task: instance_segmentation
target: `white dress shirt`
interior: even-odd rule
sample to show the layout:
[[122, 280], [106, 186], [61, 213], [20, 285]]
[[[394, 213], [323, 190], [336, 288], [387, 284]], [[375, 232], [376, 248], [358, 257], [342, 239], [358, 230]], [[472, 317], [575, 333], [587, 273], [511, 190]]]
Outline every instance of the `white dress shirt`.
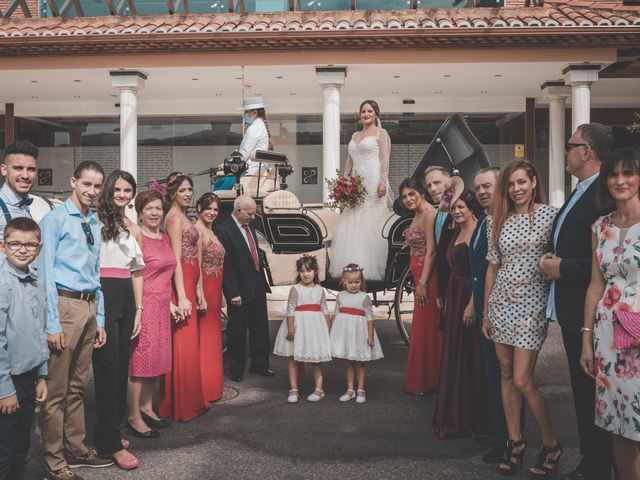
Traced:
[[265, 123], [261, 118], [257, 117], [246, 130], [242, 141], [239, 150], [243, 160], [247, 162], [248, 169], [247, 174], [256, 174], [260, 163], [251, 159], [255, 152], [255, 150], [267, 150], [269, 143], [269, 135]]

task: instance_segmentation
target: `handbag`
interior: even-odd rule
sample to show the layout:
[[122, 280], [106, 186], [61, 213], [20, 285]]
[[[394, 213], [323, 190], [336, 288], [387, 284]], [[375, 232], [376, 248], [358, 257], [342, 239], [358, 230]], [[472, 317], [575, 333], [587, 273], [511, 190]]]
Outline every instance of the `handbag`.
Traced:
[[625, 350], [633, 348], [640, 348], [640, 312], [624, 311], [618, 310], [613, 312], [614, 318], [613, 327], [614, 325], [614, 340], [615, 348], [619, 350]]

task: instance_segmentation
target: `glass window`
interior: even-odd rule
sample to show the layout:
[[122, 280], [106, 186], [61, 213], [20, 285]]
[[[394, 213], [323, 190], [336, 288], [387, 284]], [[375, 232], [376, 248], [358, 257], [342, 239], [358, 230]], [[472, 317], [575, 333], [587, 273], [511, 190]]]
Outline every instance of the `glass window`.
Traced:
[[351, 10], [351, 0], [300, 0], [300, 10], [305, 11], [339, 10]]
[[384, 10], [407, 9], [411, 8], [412, 0], [356, 0], [356, 10]]
[[244, 2], [245, 12], [268, 12], [289, 11], [289, 0], [245, 0]]
[[[188, 4], [189, 6], [189, 13], [193, 14], [228, 13], [229, 9], [227, 0], [189, 0]], [[239, 0], [235, 0], [233, 5], [237, 5], [238, 1]]]

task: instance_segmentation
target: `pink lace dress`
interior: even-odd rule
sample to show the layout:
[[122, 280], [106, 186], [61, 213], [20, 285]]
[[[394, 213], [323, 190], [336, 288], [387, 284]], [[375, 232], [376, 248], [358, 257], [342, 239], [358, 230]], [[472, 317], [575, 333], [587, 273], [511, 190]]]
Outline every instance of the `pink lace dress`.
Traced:
[[171, 416], [174, 421], [188, 421], [196, 417], [208, 409], [209, 403], [203, 392], [200, 362], [199, 345], [199, 331], [196, 310], [197, 301], [196, 292], [200, 271], [198, 256], [198, 245], [199, 231], [192, 225], [183, 231], [182, 238], [181, 261], [185, 292], [188, 299], [192, 305], [192, 312], [189, 318], [174, 324], [172, 335], [173, 339], [173, 371], [164, 377], [164, 383], [159, 409], [160, 415], [164, 417]]
[[199, 349], [203, 391], [206, 399], [212, 401], [220, 399], [223, 392], [223, 370], [221, 324], [222, 292], [223, 267], [225, 252], [223, 245], [216, 239], [209, 242], [203, 249], [201, 256], [201, 266], [204, 295], [207, 305], [206, 312], [199, 312]]
[[[415, 302], [411, 329], [405, 389], [408, 393], [423, 394], [437, 389], [439, 380], [440, 359], [442, 344], [442, 333], [439, 328], [440, 313], [436, 303], [438, 293], [436, 271], [434, 267], [428, 281], [427, 294], [428, 302], [422, 306]], [[413, 277], [417, 282], [422, 274], [427, 250], [427, 240], [418, 223], [414, 222], [405, 230], [405, 239], [410, 251], [410, 266]]]
[[177, 263], [168, 236], [163, 234], [161, 239], [155, 239], [147, 236], [143, 236], [142, 250], [145, 267], [143, 271], [143, 300], [144, 310], [142, 314], [142, 326], [139, 335], [131, 341], [131, 355], [129, 365], [129, 376], [150, 378], [159, 376], [171, 371], [172, 364], [171, 349], [171, 322], [169, 306], [172, 292], [172, 277]]

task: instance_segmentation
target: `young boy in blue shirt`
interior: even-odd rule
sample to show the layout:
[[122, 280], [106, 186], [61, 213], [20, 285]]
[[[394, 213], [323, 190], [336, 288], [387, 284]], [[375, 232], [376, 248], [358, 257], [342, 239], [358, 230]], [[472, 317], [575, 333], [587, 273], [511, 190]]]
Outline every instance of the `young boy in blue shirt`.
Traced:
[[6, 224], [3, 240], [0, 244], [4, 257], [0, 256], [0, 480], [11, 479], [20, 480], [24, 478], [26, 458], [30, 445], [31, 430], [36, 403], [44, 402], [47, 397], [46, 375], [49, 352], [45, 331], [47, 318], [45, 285], [30, 266], [40, 251], [40, 230], [36, 222], [28, 218], [14, 218]]

